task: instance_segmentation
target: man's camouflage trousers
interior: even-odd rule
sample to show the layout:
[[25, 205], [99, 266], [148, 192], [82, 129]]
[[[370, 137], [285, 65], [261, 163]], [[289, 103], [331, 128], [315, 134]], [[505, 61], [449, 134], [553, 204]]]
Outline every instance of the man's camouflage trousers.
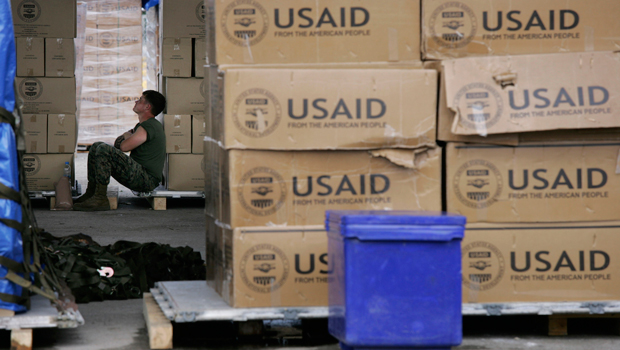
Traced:
[[88, 182], [93, 181], [100, 184], [108, 185], [112, 176], [115, 179], [122, 185], [134, 191], [143, 192], [149, 192], [156, 188], [159, 184], [158, 180], [152, 176], [148, 174], [145, 168], [121, 151], [108, 144], [101, 142], [96, 142], [91, 146], [88, 156]]

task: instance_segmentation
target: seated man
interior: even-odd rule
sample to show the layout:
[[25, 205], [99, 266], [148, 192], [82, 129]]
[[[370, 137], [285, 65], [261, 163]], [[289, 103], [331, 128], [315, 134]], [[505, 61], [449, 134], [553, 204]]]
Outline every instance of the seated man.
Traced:
[[[87, 171], [88, 183], [85, 193], [74, 201], [73, 209], [80, 211], [95, 211], [110, 210], [109, 202], [107, 196], [107, 187], [110, 181], [110, 176], [114, 177], [119, 183], [134, 191], [145, 192], [151, 191], [157, 187], [162, 179], [162, 171], [165, 163], [166, 147], [165, 135], [162, 124], [154, 118], [162, 112], [166, 105], [165, 97], [157, 91], [146, 90], [135, 104], [133, 111], [138, 115], [139, 123], [131, 130], [118, 137], [115, 142], [114, 147], [102, 142], [95, 142], [89, 150]], [[130, 152], [130, 157], [122, 152]]]

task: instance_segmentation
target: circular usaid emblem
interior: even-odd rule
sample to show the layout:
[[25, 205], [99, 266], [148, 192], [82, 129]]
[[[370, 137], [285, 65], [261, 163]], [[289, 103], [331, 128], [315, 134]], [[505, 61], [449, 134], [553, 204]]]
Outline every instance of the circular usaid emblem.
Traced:
[[99, 67], [99, 75], [102, 76], [109, 76], [117, 73], [115, 67], [109, 64], [101, 64]]
[[441, 46], [447, 48], [453, 49], [463, 47], [470, 43], [475, 35], [477, 28], [477, 20], [475, 15], [471, 9], [466, 5], [460, 2], [447, 2], [442, 4], [434, 10], [430, 17], [429, 26], [433, 40]]
[[463, 265], [462, 268], [463, 272], [462, 276], [464, 286], [472, 290], [477, 290], [482, 291], [490, 289], [497, 285], [501, 280], [505, 271], [505, 260], [500, 250], [492, 244], [482, 241], [477, 241], [469, 244], [462, 248]]
[[113, 46], [115, 42], [115, 38], [114, 37], [111, 33], [105, 32], [99, 36], [99, 43], [101, 46], [102, 47], [109, 48]]
[[197, 18], [201, 23], [205, 23], [205, 19], [206, 15], [205, 10], [204, 1], [199, 1], [199, 2], [196, 7], [195, 12]]
[[24, 22], [28, 23], [35, 22], [39, 18], [41, 14], [41, 10], [40, 6], [36, 1], [32, 0], [25, 0], [20, 3], [17, 8], [17, 12], [20, 19]]
[[503, 111], [503, 100], [501, 96], [494, 87], [484, 83], [471, 83], [459, 89], [454, 98], [454, 104], [461, 115], [459, 121], [464, 127], [472, 129], [485, 131], [493, 126], [499, 121]]
[[281, 107], [275, 95], [265, 89], [259, 88], [254, 88], [245, 91], [238, 96], [234, 102], [231, 111], [234, 123], [240, 132], [247, 136], [257, 138], [266, 136], [270, 134], [276, 129], [280, 122], [282, 112]]
[[32, 154], [28, 154], [23, 156], [22, 159], [24, 170], [27, 176], [33, 176], [37, 174], [40, 170], [41, 166], [41, 162], [38, 156]]
[[485, 160], [480, 159], [476, 159], [467, 162], [460, 166], [455, 175], [452, 183], [454, 192], [459, 200], [467, 206], [476, 209], [486, 208], [496, 202], [498, 197], [501, 193], [503, 185], [502, 177], [498, 169], [491, 163]]
[[249, 249], [243, 256], [240, 263], [240, 270], [243, 282], [252, 290], [261, 293], [269, 293], [280, 288], [286, 282], [289, 272], [289, 262], [284, 252], [276, 246], [269, 244], [259, 244]]
[[220, 26], [225, 37], [234, 44], [240, 46], [251, 46], [261, 41], [266, 35], [268, 29], [269, 19], [267, 12], [258, 1], [250, 0], [237, 0], [229, 4], [223, 11], [220, 21]]
[[284, 203], [287, 194], [285, 182], [281, 175], [271, 168], [265, 167], [257, 167], [244, 174], [238, 186], [238, 197], [245, 210], [254, 215], [261, 216], [271, 215], [276, 212]]
[[20, 94], [25, 100], [34, 100], [38, 99], [41, 95], [43, 91], [43, 87], [41, 83], [38, 79], [34, 78], [26, 78], [21, 81], [19, 88]]

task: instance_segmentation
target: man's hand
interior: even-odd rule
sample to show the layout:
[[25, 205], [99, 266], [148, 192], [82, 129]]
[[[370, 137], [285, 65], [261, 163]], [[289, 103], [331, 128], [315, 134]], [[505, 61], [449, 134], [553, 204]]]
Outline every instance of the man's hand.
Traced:
[[121, 144], [125, 139], [125, 134], [121, 135], [116, 139], [114, 143], [114, 147], [120, 150], [120, 146]]

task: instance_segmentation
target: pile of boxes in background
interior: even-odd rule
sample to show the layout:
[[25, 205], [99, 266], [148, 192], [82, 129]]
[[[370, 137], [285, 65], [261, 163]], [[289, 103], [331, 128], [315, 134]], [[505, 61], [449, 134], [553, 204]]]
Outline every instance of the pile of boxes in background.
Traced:
[[327, 306], [327, 238], [324, 225], [325, 209], [348, 209], [441, 210], [441, 148], [436, 146], [437, 71], [422, 68], [419, 50], [420, 2], [407, 0], [374, 1], [370, 0], [310, 1], [209, 1], [207, 33], [207, 119], [205, 145], [207, 216], [207, 282], [233, 307], [308, 306]]
[[153, 45], [147, 52], [147, 81], [151, 82], [149, 86], [154, 87], [166, 97], [167, 105], [162, 119], [166, 136], [167, 167], [166, 186], [169, 191], [204, 191], [204, 174], [203, 153], [205, 98], [204, 77], [204, 65], [206, 60], [205, 35], [205, 13], [203, 0], [187, 0], [180, 2], [168, 0], [160, 2], [158, 12], [154, 7], [147, 12], [146, 40]]
[[22, 121], [26, 136], [26, 153], [23, 157], [24, 168], [27, 173], [27, 185], [30, 191], [54, 190], [53, 182], [58, 180], [63, 174], [65, 162], [73, 163], [77, 137], [76, 98], [76, 79], [75, 75], [76, 61], [77, 8], [76, 1], [23, 1], [11, 0], [16, 45], [17, 61], [16, 83], [19, 99], [23, 101], [22, 112]]
[[140, 0], [89, 0], [86, 2], [88, 9], [86, 19], [82, 89], [78, 143], [87, 147], [98, 141], [106, 142], [112, 144], [118, 136], [134, 127], [138, 121], [132, 109], [136, 100], [142, 95], [142, 9]]
[[422, 52], [427, 65], [440, 69], [441, 82], [437, 139], [446, 143], [446, 210], [467, 216], [468, 223], [463, 246], [463, 302], [475, 303], [589, 301], [617, 299], [620, 295], [620, 255], [612, 248], [620, 242], [620, 213], [614, 205], [620, 198], [619, 165], [620, 145], [620, 99], [620, 54], [616, 52], [620, 38], [620, 3], [601, 0], [586, 3], [551, 0], [500, 1], [473, 0], [465, 2], [422, 0]]

